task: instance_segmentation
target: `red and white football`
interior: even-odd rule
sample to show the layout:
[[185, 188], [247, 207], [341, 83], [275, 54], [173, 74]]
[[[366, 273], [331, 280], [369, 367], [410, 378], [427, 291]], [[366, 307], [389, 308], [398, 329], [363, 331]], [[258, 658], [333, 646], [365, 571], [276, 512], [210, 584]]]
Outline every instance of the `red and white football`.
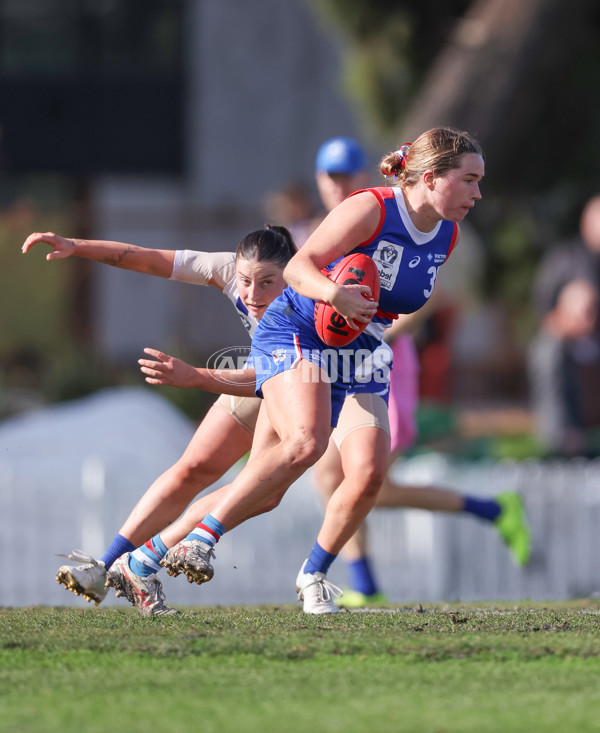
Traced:
[[[342, 258], [328, 274], [329, 278], [340, 284], [358, 284], [370, 286], [373, 300], [379, 300], [380, 284], [379, 273], [372, 258], [362, 253], [353, 253]], [[361, 334], [369, 323], [359, 324], [359, 330], [354, 330], [349, 327], [346, 321], [332, 306], [321, 301], [316, 301], [314, 311], [314, 322], [317, 333], [323, 342], [329, 346], [338, 347], [346, 346]]]

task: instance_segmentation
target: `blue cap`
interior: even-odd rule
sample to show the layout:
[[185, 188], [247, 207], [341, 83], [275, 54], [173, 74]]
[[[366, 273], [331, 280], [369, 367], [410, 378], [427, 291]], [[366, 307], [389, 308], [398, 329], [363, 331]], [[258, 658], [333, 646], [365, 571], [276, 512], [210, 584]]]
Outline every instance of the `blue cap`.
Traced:
[[359, 143], [351, 137], [335, 137], [323, 143], [317, 153], [315, 167], [316, 172], [325, 172], [331, 174], [340, 174], [353, 175], [359, 172], [366, 170], [368, 166], [366, 155]]

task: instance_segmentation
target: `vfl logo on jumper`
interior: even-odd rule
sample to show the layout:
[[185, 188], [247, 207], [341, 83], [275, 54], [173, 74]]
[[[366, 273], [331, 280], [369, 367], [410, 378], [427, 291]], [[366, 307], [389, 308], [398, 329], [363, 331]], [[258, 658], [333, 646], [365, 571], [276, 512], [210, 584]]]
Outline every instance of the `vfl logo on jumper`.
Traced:
[[[333, 311], [330, 317], [330, 321], [326, 328], [326, 330], [345, 336], [349, 333], [349, 328], [346, 319], [337, 312]], [[363, 282], [365, 274], [365, 271], [357, 267], [350, 267], [348, 270], [354, 277], [347, 278], [343, 283], [344, 285], [353, 284], [359, 284]]]
[[373, 255], [373, 259], [379, 271], [381, 289], [391, 290], [395, 282], [399, 269], [404, 249], [401, 245], [396, 244], [384, 240], [380, 241], [376, 250]]

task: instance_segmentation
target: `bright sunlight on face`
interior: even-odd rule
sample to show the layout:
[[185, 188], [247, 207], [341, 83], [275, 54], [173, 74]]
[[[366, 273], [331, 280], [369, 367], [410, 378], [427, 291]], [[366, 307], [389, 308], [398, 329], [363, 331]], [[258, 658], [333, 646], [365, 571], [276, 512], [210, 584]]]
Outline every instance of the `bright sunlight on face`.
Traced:
[[286, 284], [283, 278], [283, 269], [273, 262], [263, 262], [238, 258], [236, 262], [236, 281], [241, 300], [247, 309], [250, 315], [257, 319], [261, 318], [269, 304], [281, 294]]

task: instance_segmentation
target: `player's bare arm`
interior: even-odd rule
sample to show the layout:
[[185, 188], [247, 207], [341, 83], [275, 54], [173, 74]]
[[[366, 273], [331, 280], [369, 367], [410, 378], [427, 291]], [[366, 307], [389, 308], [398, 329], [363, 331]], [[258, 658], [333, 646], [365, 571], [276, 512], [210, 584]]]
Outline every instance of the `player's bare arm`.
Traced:
[[372, 194], [365, 192], [344, 201], [329, 214], [300, 250], [289, 262], [284, 272], [285, 281], [302, 295], [331, 304], [354, 328], [354, 321], [368, 322], [377, 310], [377, 304], [362, 297], [364, 293], [369, 298], [369, 290], [363, 286], [335, 284], [321, 273], [320, 269], [354, 249], [369, 238], [377, 228], [380, 218], [380, 210], [376, 199]]
[[155, 349], [146, 347], [143, 352], [155, 358], [137, 360], [141, 370], [145, 375], [145, 381], [154, 385], [164, 385], [182, 388], [194, 388], [216, 394], [227, 394], [237, 396], [255, 396], [255, 372], [251, 369], [211, 369], [193, 366], [182, 360]]
[[152, 249], [122, 242], [68, 238], [63, 237], [52, 232], [34, 233], [28, 236], [22, 247], [22, 252], [27, 254], [36, 244], [46, 244], [53, 248], [46, 256], [46, 260], [50, 261], [74, 256], [89, 259], [120, 268], [166, 278], [170, 278], [172, 273], [175, 254], [173, 250]]

